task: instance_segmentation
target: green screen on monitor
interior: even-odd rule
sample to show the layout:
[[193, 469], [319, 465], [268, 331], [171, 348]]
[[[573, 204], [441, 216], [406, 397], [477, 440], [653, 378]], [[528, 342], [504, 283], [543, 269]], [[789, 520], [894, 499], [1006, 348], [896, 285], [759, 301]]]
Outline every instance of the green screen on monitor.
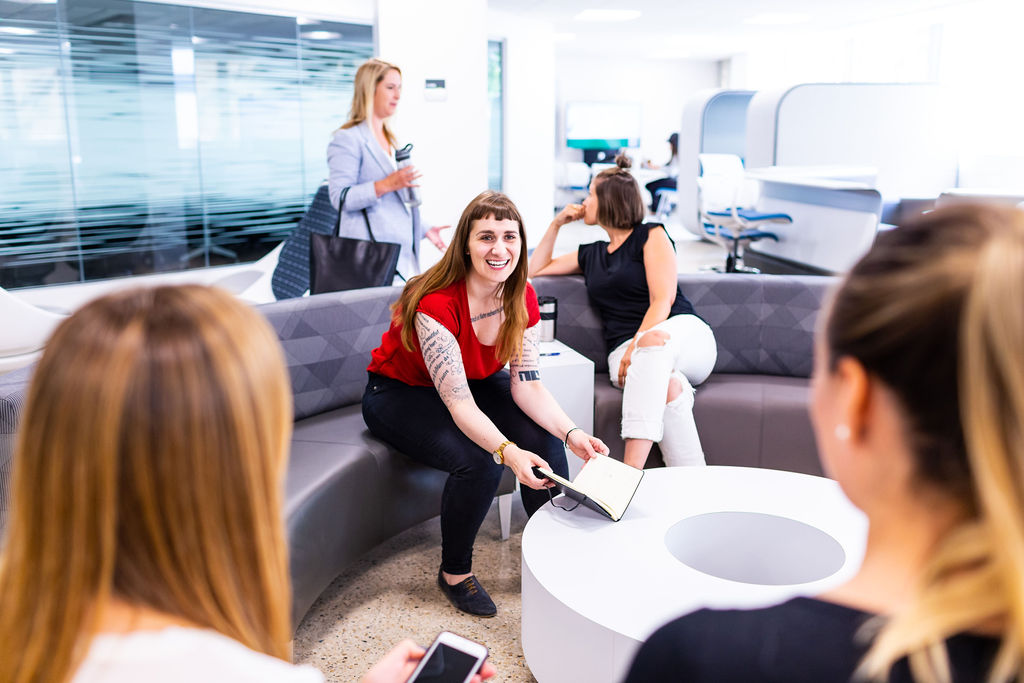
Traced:
[[625, 147], [634, 147], [639, 146], [638, 140], [627, 138], [601, 139], [588, 138], [584, 139], [571, 139], [567, 140], [567, 147], [575, 149], [619, 149]]

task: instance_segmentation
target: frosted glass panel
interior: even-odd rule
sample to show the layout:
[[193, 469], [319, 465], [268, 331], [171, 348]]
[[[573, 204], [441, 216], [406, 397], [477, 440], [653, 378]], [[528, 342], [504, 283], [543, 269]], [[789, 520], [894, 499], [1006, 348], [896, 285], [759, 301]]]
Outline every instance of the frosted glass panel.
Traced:
[[273, 248], [299, 219], [326, 170], [325, 149], [330, 132], [343, 122], [351, 96], [353, 71], [372, 54], [372, 27], [338, 23], [300, 24], [293, 18], [122, 0], [62, 0], [56, 4], [0, 2], [0, 286], [16, 287], [133, 275], [256, 260]]

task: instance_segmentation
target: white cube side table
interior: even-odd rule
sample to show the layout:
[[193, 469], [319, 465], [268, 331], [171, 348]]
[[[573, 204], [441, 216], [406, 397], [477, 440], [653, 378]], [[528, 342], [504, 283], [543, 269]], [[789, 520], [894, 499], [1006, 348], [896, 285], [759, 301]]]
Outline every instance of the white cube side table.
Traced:
[[[588, 433], [592, 433], [594, 421], [594, 363], [586, 357], [559, 341], [540, 342], [540, 366], [541, 380], [560, 406], [577, 426]], [[567, 452], [570, 478], [574, 478], [582, 467], [582, 460]]]

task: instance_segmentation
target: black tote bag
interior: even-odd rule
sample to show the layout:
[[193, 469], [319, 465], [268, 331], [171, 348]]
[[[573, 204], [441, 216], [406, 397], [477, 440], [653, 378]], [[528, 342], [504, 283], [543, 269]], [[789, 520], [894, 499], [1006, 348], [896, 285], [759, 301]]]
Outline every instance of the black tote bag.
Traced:
[[337, 218], [332, 235], [310, 233], [310, 294], [392, 285], [395, 275], [401, 247], [399, 243], [379, 242], [374, 238], [366, 211], [362, 211], [370, 240], [342, 237], [338, 235], [343, 206], [349, 187], [341, 191]]

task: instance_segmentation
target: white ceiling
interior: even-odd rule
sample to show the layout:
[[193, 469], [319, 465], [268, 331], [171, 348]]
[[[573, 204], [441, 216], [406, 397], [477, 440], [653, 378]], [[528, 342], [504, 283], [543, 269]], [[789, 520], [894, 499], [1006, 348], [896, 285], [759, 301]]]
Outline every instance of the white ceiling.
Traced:
[[[826, 31], [963, 4], [970, 0], [488, 0], [490, 8], [551, 23], [557, 33], [574, 34], [575, 38], [558, 42], [558, 53], [568, 55], [600, 54], [611, 57], [617, 51], [634, 57], [643, 56], [654, 59], [719, 59], [748, 49], [754, 43], [785, 39], [788, 34]], [[573, 17], [585, 9], [639, 10], [641, 14], [638, 19], [608, 23], [574, 21]], [[795, 24], [770, 26], [745, 23], [752, 18], [766, 13], [806, 15], [807, 20]]]

